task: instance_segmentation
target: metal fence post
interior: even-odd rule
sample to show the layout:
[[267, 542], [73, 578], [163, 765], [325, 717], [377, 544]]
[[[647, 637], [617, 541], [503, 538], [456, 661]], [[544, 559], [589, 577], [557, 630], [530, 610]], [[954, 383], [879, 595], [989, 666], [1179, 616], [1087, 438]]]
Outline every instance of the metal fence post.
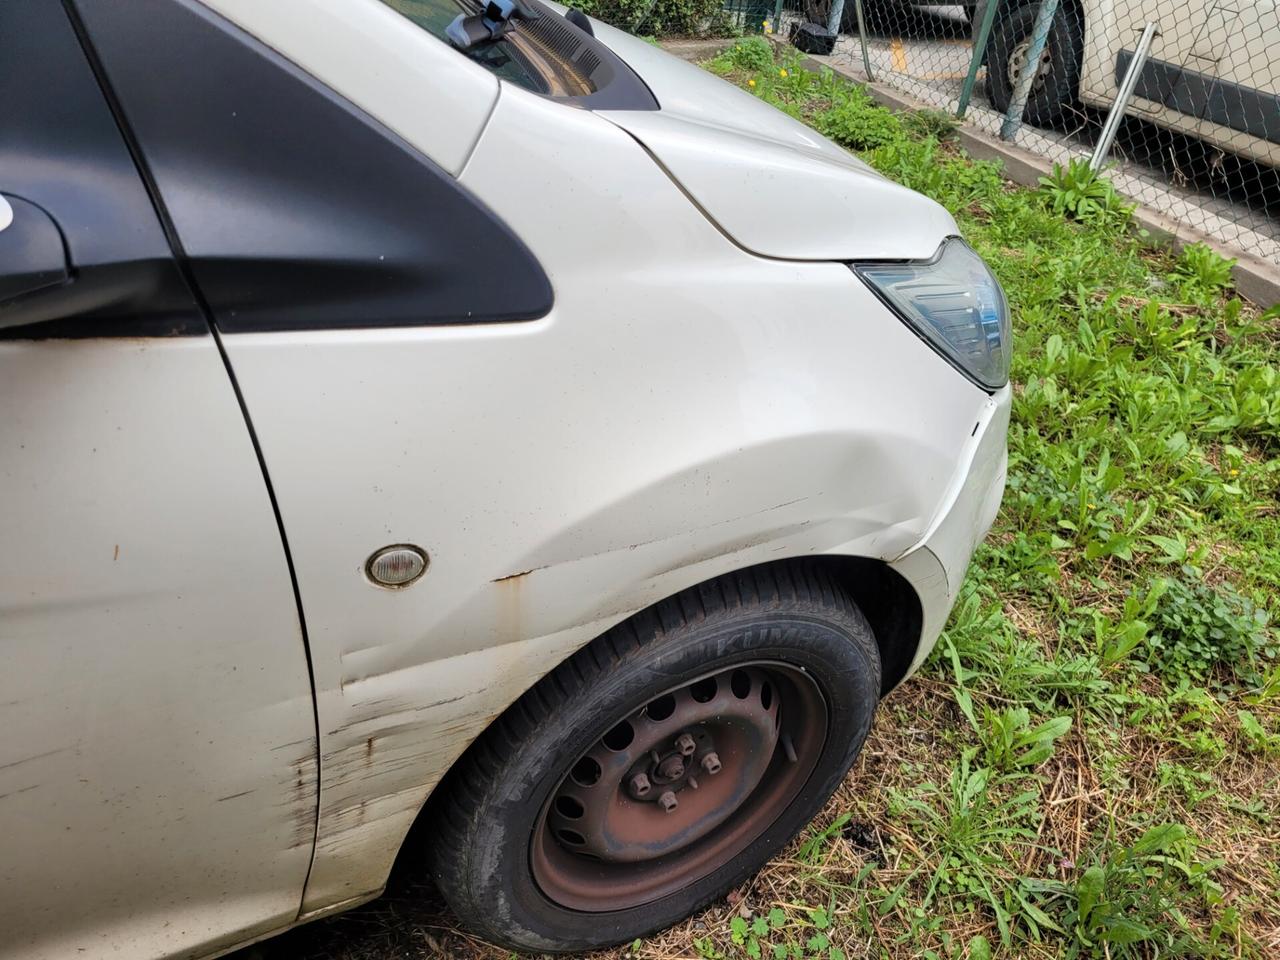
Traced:
[[1042, 0], [1037, 12], [1023, 69], [1018, 76], [1012, 99], [1000, 130], [1000, 139], [1011, 140], [1021, 125], [1022, 116], [1035, 78], [1039, 71], [1041, 57], [1053, 19], [1059, 6], [1059, 0]]
[[988, 0], [976, 37], [973, 56], [961, 91], [956, 114], [956, 119], [963, 119], [975, 86], [977, 74], [984, 56], [996, 15], [1001, 4], [1001, 0]]
[[[863, 49], [863, 69], [867, 71], [867, 80], [877, 79], [872, 75], [872, 59], [867, 51], [867, 21], [863, 17], [863, 0], [854, 0], [854, 13], [858, 19], [858, 41]], [[827, 33], [835, 33], [837, 40], [840, 36], [840, 22], [845, 16], [845, 0], [832, 0], [831, 11], [827, 16]]]
[[863, 0], [855, 0], [855, 11], [862, 57], [867, 80], [874, 81], [874, 77], [869, 54], [863, 6]]
[[833, 0], [829, 13], [826, 28], [830, 33], [835, 34], [838, 38], [842, 18], [845, 0]]
[[1154, 38], [1158, 33], [1158, 23], [1149, 21], [1145, 26], [1142, 34], [1114, 101], [1089, 162], [1090, 169], [1096, 172], [1102, 167], [1113, 143], [1128, 104], [1135, 90], [1139, 77], [1148, 57]]

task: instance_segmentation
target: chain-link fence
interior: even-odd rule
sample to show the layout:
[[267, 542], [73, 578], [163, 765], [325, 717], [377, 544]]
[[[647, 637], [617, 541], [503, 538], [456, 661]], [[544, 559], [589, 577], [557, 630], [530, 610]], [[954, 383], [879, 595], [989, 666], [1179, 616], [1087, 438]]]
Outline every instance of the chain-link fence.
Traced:
[[[1280, 264], [1280, 0], [977, 0], [964, 6], [896, 0], [781, 0], [771, 13], [776, 32], [812, 53], [824, 53], [853, 72], [887, 84], [987, 131], [1063, 164], [1075, 157], [1094, 157], [1120, 192], [1243, 252]], [[1033, 76], [1026, 76], [1028, 63], [1039, 64]], [[1114, 122], [1107, 120], [1119, 100]]]
[[772, 28], [773, 19], [776, 11], [775, 0], [725, 0], [723, 10], [730, 25], [746, 34], [760, 34]]

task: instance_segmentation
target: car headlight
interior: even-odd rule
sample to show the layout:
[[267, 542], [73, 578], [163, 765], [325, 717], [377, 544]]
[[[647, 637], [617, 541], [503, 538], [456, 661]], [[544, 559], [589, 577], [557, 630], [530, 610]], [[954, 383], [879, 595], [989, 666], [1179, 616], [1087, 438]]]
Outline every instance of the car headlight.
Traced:
[[1000, 285], [985, 263], [963, 240], [955, 237], [945, 240], [933, 258], [927, 261], [854, 263], [853, 268], [885, 304], [891, 307], [915, 332], [968, 377], [984, 388], [996, 390], [1008, 382], [1012, 346], [1008, 305]]

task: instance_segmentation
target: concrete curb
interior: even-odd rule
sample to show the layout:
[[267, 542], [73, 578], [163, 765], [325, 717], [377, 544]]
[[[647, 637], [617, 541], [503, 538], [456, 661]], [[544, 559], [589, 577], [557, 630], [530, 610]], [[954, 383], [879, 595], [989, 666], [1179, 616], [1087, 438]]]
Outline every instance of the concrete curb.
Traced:
[[[1134, 223], [1177, 251], [1196, 242], [1205, 243], [1221, 255], [1236, 262], [1232, 271], [1236, 289], [1241, 295], [1265, 308], [1280, 303], [1280, 265], [1234, 250], [1188, 226], [1139, 204], [1132, 215]], [[977, 159], [1001, 161], [1005, 175], [1012, 181], [1031, 187], [1039, 186], [1039, 178], [1052, 173], [1052, 164], [1041, 156], [961, 124], [956, 127], [958, 141], [965, 151]], [[865, 81], [849, 68], [826, 57], [810, 55], [804, 61], [805, 68], [816, 71], [824, 66], [863, 87], [874, 100], [894, 112], [933, 109], [912, 97], [882, 83]], [[732, 44], [731, 40], [664, 41], [663, 48], [683, 59], [693, 62], [713, 57]], [[779, 47], [788, 46], [783, 38], [771, 37], [772, 42]]]

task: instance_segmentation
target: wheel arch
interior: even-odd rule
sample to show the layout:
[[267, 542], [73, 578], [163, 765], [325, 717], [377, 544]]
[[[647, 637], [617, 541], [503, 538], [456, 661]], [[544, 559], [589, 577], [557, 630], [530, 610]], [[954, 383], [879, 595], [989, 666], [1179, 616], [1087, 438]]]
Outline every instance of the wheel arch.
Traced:
[[823, 567], [832, 579], [848, 592], [872, 627], [881, 659], [881, 694], [887, 694], [906, 677], [920, 644], [923, 630], [923, 608], [919, 597], [908, 580], [883, 560], [854, 556], [820, 555], [808, 559]]
[[[692, 584], [637, 611], [609, 629], [651, 615], [661, 606], [680, 594], [720, 580], [762, 568], [804, 564], [818, 567], [834, 584], [847, 591], [871, 626], [881, 659], [881, 694], [889, 693], [906, 677], [921, 641], [923, 630], [923, 608], [919, 597], [910, 582], [883, 560], [859, 556], [819, 554], [768, 561], [727, 571]], [[518, 710], [524, 697], [573, 658], [605, 635], [607, 630], [569, 654], [544, 674], [540, 680], [506, 706], [452, 762], [428, 797], [405, 836], [396, 859], [397, 870], [403, 858], [429, 842], [430, 827], [458, 770], [464, 769], [488, 731], [509, 711]]]

